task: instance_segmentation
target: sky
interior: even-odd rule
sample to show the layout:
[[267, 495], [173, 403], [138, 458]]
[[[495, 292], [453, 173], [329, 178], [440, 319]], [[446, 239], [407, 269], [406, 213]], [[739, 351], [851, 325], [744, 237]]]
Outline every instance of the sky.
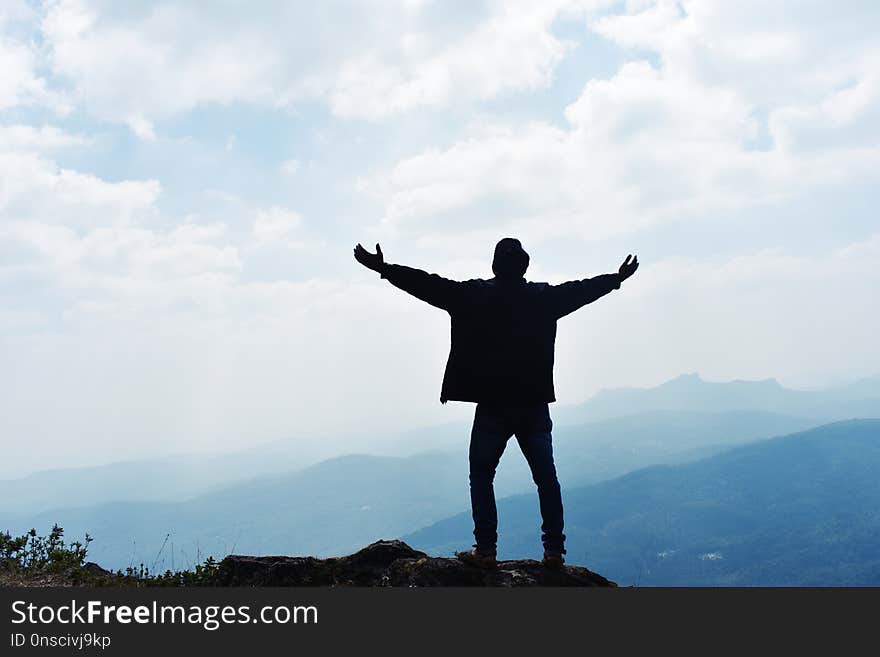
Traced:
[[637, 253], [642, 267], [620, 290], [561, 321], [557, 343], [557, 397], [573, 404], [606, 387], [651, 386], [690, 371], [710, 380], [775, 378], [792, 387], [825, 386], [878, 374], [880, 201], [880, 4], [870, 1], [547, 1], [381, 0], [374, 2], [114, 2], [110, 0], [6, 1], [0, 4], [0, 427], [4, 458], [0, 474], [194, 451], [224, 451], [281, 440], [295, 446], [329, 442], [341, 451], [363, 447], [356, 438], [467, 418], [473, 406], [438, 401], [448, 346], [449, 316], [400, 292], [352, 260], [353, 244], [382, 244], [386, 259], [459, 279], [490, 277], [493, 245], [500, 237], [517, 236], [532, 256], [528, 279], [555, 283], [615, 271], [627, 254]]

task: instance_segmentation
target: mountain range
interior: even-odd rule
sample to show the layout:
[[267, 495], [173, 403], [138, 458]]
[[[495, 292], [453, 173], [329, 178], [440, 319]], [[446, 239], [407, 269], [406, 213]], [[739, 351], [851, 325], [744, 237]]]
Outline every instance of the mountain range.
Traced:
[[[594, 446], [602, 444], [621, 458], [597, 454], [595, 459], [611, 459], [603, 476], [613, 476], [656, 461], [623, 458], [626, 451], [647, 449], [653, 422], [675, 423], [674, 413], [681, 413], [686, 425], [699, 414], [706, 418], [707, 434], [689, 439], [693, 449], [723, 445], [761, 435], [779, 434], [831, 421], [857, 417], [880, 417], [880, 376], [818, 391], [794, 390], [780, 386], [775, 380], [708, 382], [693, 374], [681, 376], [653, 388], [624, 388], [604, 390], [580, 405], [554, 405], [552, 412], [556, 429], [554, 438], [560, 447], [567, 441], [566, 434], [581, 432], [580, 427], [590, 426], [583, 440]], [[0, 480], [0, 513], [35, 513], [63, 506], [84, 506], [109, 501], [182, 501], [236, 483], [260, 477], [292, 472], [335, 456], [327, 438], [314, 445], [300, 436], [288, 441], [280, 441], [230, 453], [173, 455], [146, 460], [38, 472], [14, 479]], [[467, 422], [455, 422], [437, 426], [424, 427], [393, 435], [378, 435], [359, 442], [370, 445], [368, 453], [387, 456], [409, 456], [428, 451], [466, 451], [470, 428]], [[684, 446], [670, 439], [670, 431], [657, 424], [655, 450], [679, 452]], [[598, 473], [579, 475], [580, 465], [571, 468], [577, 481], [594, 480]], [[711, 414], [726, 413], [731, 422], [727, 430]], [[617, 420], [623, 417], [632, 418], [625, 437]], [[630, 444], [629, 434], [642, 433], [639, 448]], [[604, 420], [615, 420], [607, 425], [595, 424]], [[587, 459], [590, 451], [577, 450]]]
[[[169, 495], [182, 471], [172, 468], [149, 485], [167, 487], [165, 499], [113, 499], [113, 481], [91, 480], [83, 490], [72, 489], [76, 478], [63, 481], [71, 489], [63, 504], [37, 511], [0, 510], [0, 525], [23, 531], [33, 527], [48, 527], [57, 522], [66, 528], [68, 535], [79, 536], [87, 532], [99, 539], [92, 544], [92, 556], [105, 566], [122, 567], [132, 564], [169, 562], [173, 543], [176, 561], [193, 560], [196, 554], [222, 557], [234, 548], [252, 553], [291, 553], [330, 556], [347, 553], [371, 541], [398, 536], [469, 507], [467, 449], [456, 450], [435, 450], [404, 457], [357, 454], [336, 457], [292, 472], [268, 473], [177, 500]], [[809, 421], [761, 412], [701, 413], [658, 411], [577, 426], [561, 427], [554, 435], [554, 446], [560, 479], [567, 487], [593, 483], [653, 464], [688, 462], [734, 445], [810, 426]], [[498, 496], [533, 491], [531, 476], [513, 439], [503, 458], [495, 484]], [[45, 488], [41, 502], [53, 490], [48, 476]]]
[[[141, 563], [159, 568], [190, 566], [210, 553], [219, 558], [232, 551], [329, 556], [344, 554], [372, 541], [406, 535], [412, 543], [433, 553], [470, 545], [467, 479], [467, 424], [452, 424], [402, 434], [376, 446], [388, 450], [395, 445], [403, 455], [349, 454], [311, 464], [281, 444], [230, 454], [167, 459], [38, 473], [16, 480], [0, 481], [0, 526], [18, 531], [62, 524], [71, 538], [88, 532], [96, 538], [89, 555], [107, 567], [120, 568]], [[877, 379], [871, 379], [824, 391], [799, 391], [782, 388], [776, 381], [712, 383], [688, 374], [651, 389], [622, 389], [602, 392], [583, 405], [554, 408], [554, 446], [560, 479], [568, 496], [624, 480], [653, 465], [685, 467], [723, 456], [732, 448], [803, 430], [839, 417], [835, 414], [862, 411], [865, 416], [880, 417]], [[500, 466], [495, 488], [499, 497], [528, 493], [526, 497], [500, 501], [500, 505], [538, 504], [526, 466], [513, 440]], [[576, 540], [571, 558], [620, 582], [656, 583], [649, 559], [639, 552], [640, 567], [608, 562], [613, 571], [604, 572]], [[505, 540], [516, 556], [533, 554], [535, 540], [505, 531]], [[675, 563], [678, 548], [659, 548], [666, 565]], [[800, 415], [768, 411], [774, 404]], [[678, 584], [694, 577], [692, 570], [684, 570]], [[442, 538], [444, 522], [455, 529]], [[534, 535], [534, 521], [527, 528]]]
[[679, 376], [655, 387], [604, 389], [582, 404], [560, 409], [559, 419], [564, 423], [579, 423], [586, 419], [597, 420], [653, 410], [673, 410], [707, 412], [719, 412], [748, 409], [812, 419], [820, 423], [849, 418], [880, 416], [880, 376], [868, 377], [845, 385], [813, 390], [805, 390], [786, 388], [773, 378], [757, 381], [738, 380], [718, 382], [704, 380], [696, 373]]

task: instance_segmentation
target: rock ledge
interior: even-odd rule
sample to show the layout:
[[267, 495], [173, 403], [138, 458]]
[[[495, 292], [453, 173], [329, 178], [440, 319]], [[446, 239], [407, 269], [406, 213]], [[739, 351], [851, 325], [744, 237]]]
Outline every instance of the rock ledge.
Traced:
[[577, 566], [565, 566], [559, 569], [547, 569], [541, 562], [533, 560], [500, 561], [495, 569], [480, 568], [457, 558], [432, 557], [398, 540], [380, 540], [351, 555], [335, 558], [321, 559], [310, 557], [228, 555], [220, 562], [216, 578], [216, 586], [362, 586], [395, 587], [523, 587], [533, 586], [608, 587], [616, 584], [587, 569]]

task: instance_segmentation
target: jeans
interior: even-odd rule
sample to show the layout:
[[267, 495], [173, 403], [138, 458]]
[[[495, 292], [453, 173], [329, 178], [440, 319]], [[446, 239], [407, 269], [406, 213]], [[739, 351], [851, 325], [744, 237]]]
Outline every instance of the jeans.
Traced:
[[524, 405], [479, 403], [476, 408], [469, 449], [470, 489], [476, 548], [481, 551], [494, 551], [497, 543], [497, 513], [493, 483], [496, 469], [510, 437], [516, 435], [519, 446], [529, 466], [538, 491], [542, 523], [542, 540], [545, 550], [563, 551], [565, 536], [563, 532], [563, 510], [560, 488], [553, 459], [551, 434], [552, 426], [548, 404]]

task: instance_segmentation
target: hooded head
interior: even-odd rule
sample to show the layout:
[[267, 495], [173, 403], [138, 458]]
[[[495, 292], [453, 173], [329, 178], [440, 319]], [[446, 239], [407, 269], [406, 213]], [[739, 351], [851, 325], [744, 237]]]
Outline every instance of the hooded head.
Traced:
[[516, 280], [523, 277], [529, 265], [529, 256], [522, 246], [519, 240], [514, 238], [504, 238], [496, 244], [492, 268], [496, 277], [503, 280]]

